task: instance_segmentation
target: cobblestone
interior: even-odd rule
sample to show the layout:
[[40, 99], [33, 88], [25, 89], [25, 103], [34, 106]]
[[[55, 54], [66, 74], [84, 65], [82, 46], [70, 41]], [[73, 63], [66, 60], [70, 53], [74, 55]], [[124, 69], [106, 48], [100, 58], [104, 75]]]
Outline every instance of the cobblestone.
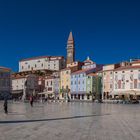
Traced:
[[139, 112], [140, 104], [136, 105], [112, 104], [85, 103], [80, 102], [64, 103], [47, 103], [43, 104], [39, 103], [34, 104], [34, 106], [32, 109], [28, 103], [9, 103], [9, 112], [7, 116], [3, 112], [3, 105], [1, 101], [0, 106], [0, 140], [32, 140], [140, 140], [140, 110]]

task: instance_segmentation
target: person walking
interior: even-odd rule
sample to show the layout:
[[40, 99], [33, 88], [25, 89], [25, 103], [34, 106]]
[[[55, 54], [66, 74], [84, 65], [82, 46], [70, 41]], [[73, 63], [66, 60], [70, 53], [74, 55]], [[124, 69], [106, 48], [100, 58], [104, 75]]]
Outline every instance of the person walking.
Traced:
[[32, 108], [33, 106], [33, 96], [30, 96], [30, 104]]
[[3, 104], [4, 108], [5, 114], [8, 114], [8, 102], [6, 98], [4, 101], [4, 106]]

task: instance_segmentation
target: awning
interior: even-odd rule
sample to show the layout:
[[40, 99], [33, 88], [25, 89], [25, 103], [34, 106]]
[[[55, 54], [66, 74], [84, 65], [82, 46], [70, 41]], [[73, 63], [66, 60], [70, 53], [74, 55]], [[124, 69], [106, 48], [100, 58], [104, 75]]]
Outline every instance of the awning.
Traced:
[[124, 91], [116, 91], [109, 94], [111, 95], [140, 95], [140, 90], [128, 90]]
[[40, 93], [36, 93], [39, 95], [43, 95], [48, 94], [46, 92], [42, 92]]
[[12, 91], [12, 94], [22, 94], [23, 92], [23, 90], [16, 90]]

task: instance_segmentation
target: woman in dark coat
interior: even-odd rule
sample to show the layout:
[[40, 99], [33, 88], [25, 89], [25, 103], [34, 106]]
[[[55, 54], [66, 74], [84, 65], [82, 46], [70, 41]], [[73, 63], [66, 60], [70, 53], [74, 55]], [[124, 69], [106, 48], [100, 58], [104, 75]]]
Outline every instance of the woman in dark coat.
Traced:
[[8, 112], [8, 102], [6, 98], [4, 101], [4, 109], [6, 115]]

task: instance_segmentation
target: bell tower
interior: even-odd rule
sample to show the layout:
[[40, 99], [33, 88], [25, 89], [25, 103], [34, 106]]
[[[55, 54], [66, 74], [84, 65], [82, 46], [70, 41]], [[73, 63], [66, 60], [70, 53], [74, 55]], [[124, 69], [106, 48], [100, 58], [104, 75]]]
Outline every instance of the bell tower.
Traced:
[[71, 63], [75, 61], [75, 48], [74, 39], [72, 33], [73, 32], [70, 32], [67, 43], [67, 64]]

